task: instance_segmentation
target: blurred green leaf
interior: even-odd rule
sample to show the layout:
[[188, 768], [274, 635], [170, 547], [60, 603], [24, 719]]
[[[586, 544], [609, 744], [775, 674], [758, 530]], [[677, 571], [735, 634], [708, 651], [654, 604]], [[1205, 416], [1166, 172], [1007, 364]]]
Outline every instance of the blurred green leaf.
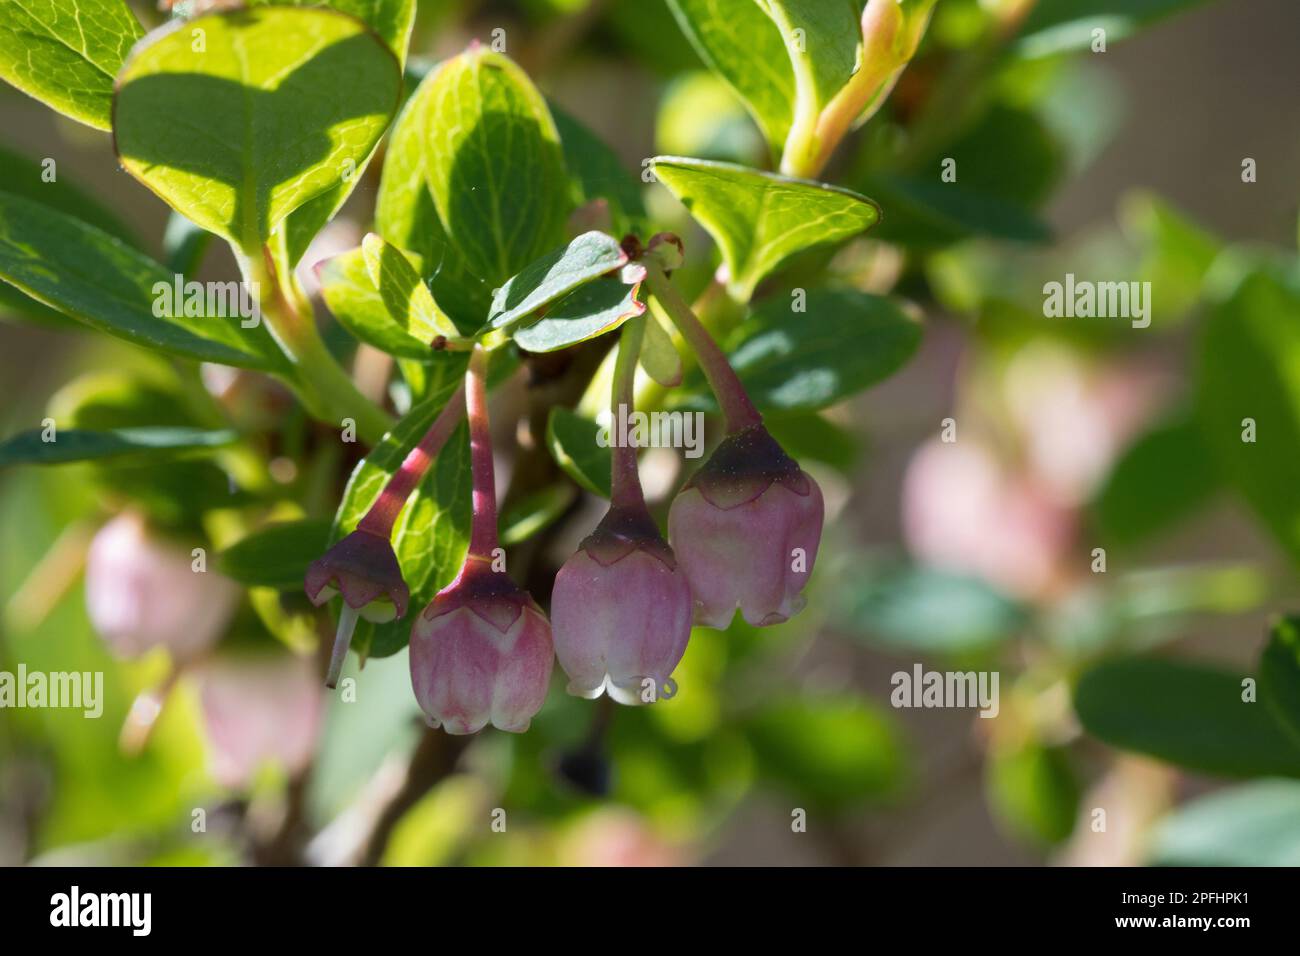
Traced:
[[501, 541], [504, 546], [509, 547], [526, 541], [549, 526], [565, 512], [577, 496], [577, 492], [572, 485], [562, 481], [531, 494], [510, 505], [503, 513], [501, 520]]
[[1189, 418], [1177, 418], [1157, 425], [1137, 438], [1121, 455], [1096, 496], [1092, 509], [1104, 545], [1123, 548], [1132, 547], [1173, 526], [1202, 507], [1221, 488], [1221, 478], [1197, 423]]
[[1069, 837], [1074, 827], [1080, 799], [1080, 784], [1070, 764], [1067, 748], [1046, 746], [1031, 740], [1022, 746], [992, 750], [986, 766], [986, 784], [990, 804], [1004, 828], [1023, 841], [1044, 846], [1058, 845]]
[[549, 414], [547, 429], [547, 445], [556, 463], [578, 484], [592, 493], [608, 498], [610, 494], [612, 455], [610, 448], [600, 446], [597, 440], [601, 425], [566, 408], [554, 407]]
[[1232, 257], [1217, 264], [1211, 280], [1217, 301], [1204, 328], [1199, 347], [1197, 390], [1198, 415], [1207, 442], [1224, 473], [1295, 562], [1300, 560], [1300, 426], [1300, 277], [1249, 259]]
[[397, 357], [428, 361], [433, 354], [428, 343], [409, 333], [402, 318], [393, 314], [371, 277], [362, 248], [356, 248], [323, 261], [316, 266], [323, 299], [333, 315], [356, 339]]
[[[902, 310], [894, 300], [845, 288], [826, 288], [807, 291], [804, 311], [796, 311], [792, 300], [780, 295], [764, 300], [724, 342], [732, 364], [755, 404], [763, 411], [796, 412], [815, 411], [834, 404], [886, 378], [904, 365], [916, 351], [922, 336], [922, 325]], [[714, 407], [712, 397], [695, 374], [689, 402], [692, 407]]]
[[758, 758], [758, 776], [788, 792], [792, 799], [805, 800], [816, 806], [841, 812], [870, 799], [879, 799], [896, 793], [902, 782], [905, 758], [892, 724], [883, 713], [859, 698], [847, 696], [786, 697], [767, 702], [759, 712], [744, 722], [744, 730]]
[[[136, 47], [119, 76], [114, 105], [114, 140], [123, 167], [176, 209], [202, 227], [224, 237], [249, 256], [255, 254], [294, 210], [340, 185], [354, 181], [399, 105], [401, 70], [391, 50], [360, 21], [327, 8], [269, 7], [205, 14], [190, 21], [186, 30], [157, 30], [146, 43]], [[196, 52], [191, 32], [202, 31], [204, 48]]]
[[[81, 220], [133, 246], [139, 247], [139, 240], [119, 217], [95, 198], [69, 180], [66, 170], [54, 165], [52, 159], [40, 162], [0, 147], [0, 180], [4, 191], [46, 206]], [[51, 163], [47, 172], [46, 161]]]
[[0, 78], [63, 114], [100, 130], [110, 130], [114, 79], [131, 47], [145, 33], [123, 0], [67, 0], [26, 3], [15, 0], [0, 0]]
[[1126, 234], [1143, 252], [1137, 271], [1141, 278], [1152, 283], [1152, 288], [1159, 290], [1161, 311], [1173, 316], [1182, 316], [1194, 307], [1200, 298], [1204, 281], [1222, 247], [1219, 240], [1199, 227], [1168, 202], [1153, 194], [1143, 192], [1126, 197], [1121, 207], [1121, 219]]
[[295, 521], [271, 523], [245, 536], [218, 556], [218, 564], [220, 571], [243, 585], [273, 588], [277, 590], [296, 591], [301, 589], [308, 566], [325, 552], [329, 544], [332, 522], [328, 519], [304, 519]]
[[658, 313], [652, 310], [647, 315], [639, 360], [641, 366], [649, 377], [664, 387], [671, 388], [680, 385], [684, 374], [684, 364], [671, 335]]
[[242, 328], [239, 317], [187, 316], [183, 303], [172, 303], [171, 315], [155, 316], [155, 308], [165, 303], [154, 289], [175, 286], [175, 275], [115, 237], [81, 221], [34, 202], [0, 192], [0, 277], [34, 298], [87, 325], [145, 347], [193, 359], [243, 367], [274, 370], [284, 368], [283, 357], [264, 327]]
[[237, 437], [234, 432], [162, 427], [143, 427], [100, 431], [69, 429], [58, 430], [54, 441], [43, 441], [43, 429], [35, 428], [0, 441], [0, 467], [24, 464], [56, 464], [114, 457], [153, 455], [210, 449], [232, 442]]
[[764, 133], [774, 152], [779, 153], [788, 135], [795, 113], [795, 77], [779, 28], [754, 0], [667, 0], [683, 32], [708, 66], [731, 86], [745, 104]]
[[637, 298], [639, 285], [628, 285], [614, 277], [604, 277], [581, 286], [546, 309], [539, 319], [514, 330], [513, 337], [518, 346], [528, 351], [541, 353], [559, 350], [616, 329], [627, 319], [640, 315], [645, 311], [645, 305]]
[[745, 105], [726, 82], [714, 73], [701, 70], [688, 73], [674, 79], [661, 98], [655, 124], [655, 148], [661, 153], [696, 157], [755, 166], [764, 165], [770, 153], [761, 131], [756, 128]]
[[[405, 580], [410, 590], [410, 606], [406, 617], [378, 625], [363, 620], [353, 636], [353, 647], [361, 656], [386, 657], [408, 644], [412, 622], [442, 586], [448, 585], [463, 564], [468, 545], [471, 488], [467, 431], [463, 423], [453, 434], [400, 513], [394, 527], [393, 544]], [[334, 540], [354, 530], [412, 447], [423, 437], [460, 383], [461, 376], [448, 376], [428, 398], [413, 408], [354, 469], [334, 520]], [[462, 366], [462, 376], [465, 356], [454, 357]]]
[[1028, 610], [979, 579], [923, 567], [884, 565], [856, 558], [844, 569], [835, 589], [837, 606], [834, 610], [836, 623], [856, 635], [887, 645], [924, 653], [955, 654], [986, 648], [1014, 637], [1028, 623]]
[[880, 230], [880, 238], [911, 246], [948, 243], [970, 235], [983, 235], [998, 239], [1023, 242], [1045, 242], [1051, 238], [1050, 228], [1030, 210], [1011, 201], [971, 191], [957, 184], [895, 174], [877, 174], [864, 181], [864, 186], [889, 213]]
[[1294, 745], [1261, 702], [1243, 700], [1242, 675], [1200, 665], [1161, 659], [1128, 658], [1105, 661], [1082, 675], [1075, 690], [1075, 708], [1086, 731], [1112, 746], [1152, 756], [1185, 768], [1228, 777], [1268, 775], [1300, 777], [1300, 748]]
[[509, 58], [480, 45], [442, 63], [423, 82], [407, 107], [420, 129], [416, 149], [423, 149], [423, 173], [444, 231], [474, 274], [494, 289], [562, 241], [562, 229], [571, 204], [559, 135], [545, 101], [524, 72]]
[[709, 231], [721, 249], [729, 274], [728, 285], [734, 296], [747, 302], [759, 282], [786, 259], [803, 250], [833, 245], [858, 234], [880, 220], [880, 208], [870, 199], [840, 187], [794, 179], [731, 164], [663, 155], [652, 162], [657, 177], [683, 203], [694, 218]]
[[1300, 617], [1289, 617], [1278, 620], [1272, 627], [1269, 641], [1261, 658], [1259, 684], [1260, 698], [1281, 726], [1291, 734], [1294, 743], [1300, 747]]
[[494, 296], [488, 320], [489, 327], [496, 329], [506, 328], [599, 277], [619, 268], [629, 260], [616, 239], [598, 231], [589, 231], [577, 237], [564, 246], [551, 250], [531, 263], [501, 286]]
[[1248, 783], [1196, 799], [1177, 809], [1156, 828], [1151, 841], [1150, 862], [1157, 865], [1188, 866], [1300, 866], [1300, 784], [1290, 781], [1266, 780]]
[[1143, 28], [1164, 18], [1202, 4], [1207, 0], [1039, 0], [1024, 22], [1016, 47], [1022, 56], [1037, 57], [1091, 48], [1094, 29], [1104, 29], [1107, 44], [1130, 37]]
[[769, 431], [784, 449], [796, 460], [811, 459], [830, 466], [846, 475], [851, 473], [859, 459], [861, 451], [859, 438], [853, 432], [818, 413], [803, 412], [788, 414], [765, 415], [764, 422]]

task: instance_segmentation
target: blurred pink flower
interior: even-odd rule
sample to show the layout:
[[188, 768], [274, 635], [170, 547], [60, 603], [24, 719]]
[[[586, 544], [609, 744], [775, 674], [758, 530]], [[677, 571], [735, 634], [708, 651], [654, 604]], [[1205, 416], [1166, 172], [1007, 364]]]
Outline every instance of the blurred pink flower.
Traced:
[[610, 808], [593, 811], [577, 823], [564, 839], [560, 851], [560, 865], [594, 867], [659, 867], [680, 866], [688, 863], [683, 852], [660, 838], [640, 816], [627, 810]]
[[269, 762], [283, 767], [291, 776], [305, 769], [315, 750], [323, 711], [323, 691], [311, 660], [283, 652], [255, 656], [219, 657], [203, 665], [198, 674], [202, 710], [210, 748], [209, 759], [212, 776], [223, 786], [234, 788], [246, 786], [263, 765]]
[[150, 533], [141, 514], [125, 511], [97, 531], [88, 551], [85, 580], [86, 606], [92, 625], [119, 658], [134, 658], [160, 645], [167, 648], [176, 662], [190, 661], [217, 642], [233, 615], [241, 591], [236, 584], [213, 570], [196, 571], [190, 554]]

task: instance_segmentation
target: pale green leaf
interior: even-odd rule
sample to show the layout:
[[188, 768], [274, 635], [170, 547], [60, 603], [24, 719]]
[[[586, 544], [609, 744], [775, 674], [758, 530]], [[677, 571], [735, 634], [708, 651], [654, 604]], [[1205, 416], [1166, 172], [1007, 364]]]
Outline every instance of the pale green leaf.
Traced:
[[431, 356], [429, 344], [411, 335], [400, 321], [392, 315], [370, 274], [363, 251], [358, 248], [323, 261], [315, 267], [321, 286], [321, 293], [331, 313], [354, 337], [392, 355], [403, 358], [424, 360]]
[[624, 321], [645, 311], [645, 305], [637, 299], [638, 286], [628, 285], [614, 277], [604, 277], [582, 286], [548, 308], [539, 320], [513, 331], [513, 339], [519, 347], [531, 352], [551, 352], [574, 345], [618, 328]]
[[252, 255], [295, 209], [354, 177], [365, 163], [397, 108], [402, 77], [396, 58], [383, 41], [355, 18], [324, 8], [264, 7], [251, 10], [206, 14], [178, 27], [156, 31], [134, 51], [120, 76], [114, 116], [115, 143], [124, 167], [182, 214]]
[[580, 286], [621, 267], [629, 260], [617, 240], [601, 232], [591, 231], [577, 237], [565, 246], [552, 250], [529, 264], [518, 274], [510, 278], [494, 295], [489, 317], [489, 327], [496, 329], [507, 327], [566, 295]]
[[368, 276], [379, 292], [381, 299], [391, 318], [417, 340], [429, 345], [438, 336], [456, 337], [458, 333], [456, 326], [438, 307], [427, 287], [408, 258], [398, 249], [375, 234], [368, 234], [363, 241], [362, 250]]
[[114, 79], [134, 43], [145, 33], [123, 0], [0, 0], [0, 78], [63, 114], [101, 130], [110, 130]]
[[639, 359], [641, 366], [650, 377], [659, 384], [670, 388], [680, 385], [683, 377], [683, 363], [671, 334], [657, 313], [652, 310], [646, 321]]
[[793, 254], [812, 248], [835, 245], [867, 229], [880, 220], [880, 209], [869, 199], [851, 191], [824, 184], [795, 179], [725, 163], [665, 156], [654, 159], [655, 173], [719, 244], [729, 275], [728, 285], [734, 296], [747, 301], [760, 281]]

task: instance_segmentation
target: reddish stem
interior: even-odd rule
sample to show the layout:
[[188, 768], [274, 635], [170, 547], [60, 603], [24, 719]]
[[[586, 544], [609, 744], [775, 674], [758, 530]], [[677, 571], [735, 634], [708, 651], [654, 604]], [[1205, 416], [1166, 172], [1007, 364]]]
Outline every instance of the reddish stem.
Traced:
[[463, 384], [452, 395], [420, 442], [410, 451], [399, 468], [389, 480], [378, 498], [358, 524], [358, 528], [389, 538], [396, 520], [406, 501], [421, 481], [435, 458], [457, 427], [465, 413], [465, 392]]
[[727, 433], [732, 434], [761, 423], [762, 419], [726, 357], [684, 299], [664, 273], [655, 263], [643, 260], [647, 273], [645, 281], [651, 293], [681, 332], [687, 343], [695, 353], [700, 366], [716, 396], [724, 416]]
[[473, 510], [469, 556], [489, 561], [498, 547], [497, 512], [495, 489], [495, 479], [487, 404], [486, 369], [488, 353], [479, 346], [472, 351], [466, 378], [466, 406], [470, 429]]

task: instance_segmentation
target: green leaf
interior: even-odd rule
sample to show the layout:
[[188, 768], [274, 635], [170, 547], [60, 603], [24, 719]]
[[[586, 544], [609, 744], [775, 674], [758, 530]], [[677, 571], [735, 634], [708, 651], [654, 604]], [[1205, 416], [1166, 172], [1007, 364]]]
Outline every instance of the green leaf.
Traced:
[[646, 321], [639, 359], [641, 366], [652, 379], [661, 385], [671, 388], [681, 384], [684, 369], [682, 360], [670, 333], [657, 313], [652, 310]]
[[855, 696], [794, 697], [782, 696], [765, 704], [758, 713], [744, 722], [743, 729], [758, 759], [760, 776], [796, 797], [833, 811], [844, 810], [870, 799], [890, 796], [896, 792], [903, 776], [904, 754], [891, 722], [880, 711]]
[[728, 83], [744, 102], [775, 152], [779, 153], [788, 135], [795, 113], [795, 78], [780, 30], [754, 0], [667, 0], [683, 32], [708, 66]]
[[501, 543], [507, 547], [517, 545], [539, 533], [563, 515], [578, 495], [572, 484], [562, 481], [524, 497], [506, 509], [501, 517]]
[[0, 78], [63, 114], [100, 130], [110, 130], [114, 79], [131, 48], [144, 32], [123, 0], [0, 0]]
[[[386, 657], [406, 646], [414, 618], [441, 588], [450, 582], [463, 564], [468, 546], [471, 494], [468, 434], [463, 424], [453, 434], [401, 512], [394, 526], [393, 545], [411, 596], [407, 617], [379, 625], [362, 621], [353, 637], [353, 646], [362, 656]], [[463, 379], [465, 356], [454, 356], [462, 374], [447, 376], [429, 398], [414, 407], [353, 471], [334, 521], [334, 539], [352, 532], [411, 449], [427, 431]]]
[[617, 235], [648, 232], [647, 221], [639, 180], [629, 173], [616, 153], [599, 137], [583, 124], [551, 103], [550, 109], [561, 139], [565, 164], [569, 173], [573, 206], [578, 207], [602, 198], [608, 205], [612, 230]]
[[869, 228], [881, 219], [876, 203], [850, 190], [727, 164], [679, 157], [657, 157], [653, 162], [655, 173], [717, 241], [729, 273], [729, 287], [735, 297], [747, 302], [759, 281], [790, 257], [803, 250], [835, 245]]
[[793, 125], [812, 129], [822, 111], [835, 97], [860, 67], [862, 40], [861, 13], [865, 4], [859, 0], [759, 0], [775, 24], [784, 43], [795, 78], [795, 109]]
[[0, 192], [0, 277], [35, 299], [87, 325], [150, 348], [193, 359], [251, 368], [277, 370], [284, 368], [283, 357], [263, 326], [242, 329], [238, 315], [227, 318], [184, 315], [183, 303], [172, 303], [171, 315], [154, 316], [155, 303], [167, 304], [158, 294], [163, 287], [174, 288], [176, 276], [120, 240], [82, 222], [32, 202]]
[[861, 440], [851, 430], [827, 419], [824, 415], [813, 412], [765, 415], [764, 423], [772, 435], [791, 457], [801, 461], [807, 459], [817, 461], [830, 466], [846, 476], [852, 473], [861, 455]]
[[470, 272], [494, 288], [562, 241], [564, 222], [570, 208], [567, 176], [558, 132], [544, 100], [523, 71], [507, 57], [477, 45], [432, 70], [413, 95], [409, 110], [418, 125], [425, 179], [446, 236], [461, 253]]
[[1245, 784], [1198, 798], [1180, 807], [1156, 828], [1151, 841], [1151, 863], [1158, 865], [1187, 866], [1300, 866], [1300, 784], [1282, 780], [1265, 780]]
[[1217, 301], [1205, 326], [1199, 348], [1197, 406], [1206, 441], [1223, 472], [1293, 559], [1300, 563], [1300, 426], [1300, 305], [1300, 278], [1266, 266], [1233, 258], [1221, 259], [1210, 279]]
[[1074, 828], [1080, 799], [1080, 784], [1070, 764], [1066, 747], [1047, 747], [1034, 740], [1022, 746], [1011, 748], [994, 748], [986, 767], [986, 787], [990, 804], [1004, 828], [1025, 842], [1046, 846], [1057, 845], [1069, 837]]
[[969, 190], [961, 185], [918, 177], [880, 174], [868, 178], [863, 184], [891, 214], [880, 229], [880, 237], [913, 246], [945, 244], [973, 235], [982, 235], [1004, 240], [1039, 244], [1051, 238], [1051, 229], [1030, 210], [1013, 201]]
[[1243, 700], [1242, 676], [1210, 667], [1160, 659], [1127, 658], [1103, 662], [1082, 675], [1075, 692], [1075, 708], [1086, 731], [1112, 746], [1149, 755], [1176, 765], [1220, 776], [1237, 777], [1264, 775], [1300, 777], [1300, 752], [1261, 703]]
[[598, 231], [590, 231], [579, 236], [564, 246], [553, 250], [531, 263], [518, 274], [509, 279], [494, 295], [488, 323], [491, 328], [500, 329], [517, 322], [583, 285], [624, 265], [629, 259], [616, 239]]
[[[209, 13], [176, 28], [156, 31], [134, 51], [120, 75], [114, 110], [115, 143], [124, 167], [177, 210], [201, 226], [228, 239], [246, 254], [255, 254], [295, 209], [356, 176], [398, 107], [402, 71], [390, 49], [360, 21], [326, 8], [264, 7], [244, 11]], [[201, 53], [193, 48], [199, 36], [204, 43]]]
[[1037, 57], [1090, 48], [1093, 42], [1093, 29], [1105, 29], [1108, 44], [1131, 36], [1152, 23], [1202, 4], [1206, 0], [1040, 0], [1023, 23], [1017, 49], [1021, 56]]
[[879, 564], [859, 560], [846, 569], [835, 590], [837, 606], [833, 610], [838, 624], [849, 633], [883, 645], [925, 654], [959, 654], [988, 648], [1015, 637], [1030, 620], [1026, 609], [1010, 598], [996, 591], [980, 579], [929, 568]]
[[[102, 205], [98, 199], [72, 183], [57, 165], [47, 168], [46, 164], [0, 147], [0, 182], [4, 191], [77, 218], [140, 249], [139, 240], [116, 213]], [[48, 180], [49, 171], [55, 174], [54, 180]]]
[[602, 447], [597, 440], [602, 426], [564, 407], [553, 407], [550, 412], [547, 425], [547, 445], [555, 461], [579, 485], [590, 492], [608, 498], [611, 493], [612, 452], [609, 447]]
[[[759, 409], [787, 412], [817, 410], [834, 404], [898, 371], [914, 354], [923, 335], [920, 323], [905, 313], [893, 300], [852, 290], [827, 288], [808, 291], [803, 312], [793, 311], [792, 300], [781, 295], [764, 301], [725, 342], [732, 364]], [[713, 407], [711, 394], [700, 389], [690, 400], [692, 407]]]
[[439, 336], [455, 337], [459, 334], [456, 326], [438, 307], [430, 292], [407, 257], [398, 249], [375, 234], [369, 234], [363, 240], [362, 251], [368, 275], [391, 319], [415, 339], [427, 345]]
[[1261, 658], [1259, 684], [1260, 698], [1280, 725], [1291, 735], [1293, 742], [1300, 747], [1300, 616], [1280, 619], [1272, 627], [1270, 638]]
[[318, 263], [316, 269], [321, 286], [321, 293], [331, 313], [354, 337], [392, 355], [405, 358], [427, 360], [432, 354], [429, 344], [410, 334], [402, 322], [391, 313], [370, 275], [364, 252], [357, 248]]
[[376, 201], [376, 231], [391, 243], [420, 257], [423, 277], [427, 280], [436, 302], [456, 323], [462, 334], [472, 334], [481, 328], [489, 307], [494, 285], [472, 271], [460, 252], [450, 241], [440, 219], [424, 173], [425, 142], [423, 113], [428, 87], [423, 84], [409, 100], [396, 121], [385, 152], [385, 159]]
[[245, 536], [218, 556], [218, 565], [221, 572], [246, 586], [266, 587], [287, 591], [301, 590], [308, 566], [323, 554], [329, 544], [332, 522], [328, 519], [303, 519], [269, 524]]
[[644, 312], [646, 307], [637, 297], [639, 286], [625, 284], [617, 278], [605, 277], [580, 287], [547, 309], [541, 318], [530, 324], [516, 329], [512, 336], [520, 348], [533, 352], [549, 352], [565, 348], [616, 329], [625, 321]]
[[44, 441], [42, 429], [29, 429], [0, 442], [0, 467], [24, 464], [58, 464], [96, 459], [165, 454], [172, 455], [181, 452], [206, 450], [230, 443], [238, 437], [233, 431], [164, 427], [144, 427], [99, 431], [72, 429], [56, 430], [52, 441]]
[[[328, 4], [317, 0], [253, 0], [252, 5], [287, 5], [312, 7], [327, 6], [355, 17], [370, 26], [385, 42], [398, 58], [399, 65], [405, 62], [416, 10], [416, 0], [329, 0]], [[284, 227], [285, 259], [290, 266], [298, 262], [317, 233], [338, 211], [350, 195], [368, 163], [369, 156], [356, 170], [354, 174], [322, 194], [307, 202], [290, 214]]]
[[1210, 500], [1221, 486], [1220, 476], [1197, 423], [1188, 417], [1161, 423], [1141, 436], [1125, 450], [1113, 467], [1093, 504], [1093, 514], [1103, 541], [1110, 546], [1131, 547], [1177, 524]]

